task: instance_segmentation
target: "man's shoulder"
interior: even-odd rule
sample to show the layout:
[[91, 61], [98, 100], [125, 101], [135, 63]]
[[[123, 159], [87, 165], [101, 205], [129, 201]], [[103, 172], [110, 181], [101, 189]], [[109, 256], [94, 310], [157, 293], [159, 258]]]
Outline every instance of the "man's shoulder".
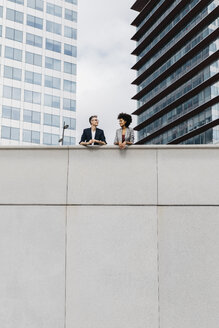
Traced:
[[90, 129], [91, 128], [86, 128], [85, 127], [84, 132], [88, 132]]
[[99, 128], [96, 128], [96, 131], [101, 132], [103, 132], [103, 130]]

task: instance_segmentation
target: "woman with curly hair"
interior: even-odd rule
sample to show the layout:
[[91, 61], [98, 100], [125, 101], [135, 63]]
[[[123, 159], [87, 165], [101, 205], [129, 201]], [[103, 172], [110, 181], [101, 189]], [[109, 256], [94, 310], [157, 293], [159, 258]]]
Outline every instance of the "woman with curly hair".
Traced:
[[124, 149], [126, 146], [127, 145], [132, 145], [134, 142], [134, 132], [132, 128], [129, 128], [130, 123], [131, 125], [132, 119], [131, 115], [124, 113], [120, 113], [118, 116], [119, 123], [121, 128], [117, 130], [116, 129], [116, 134], [114, 142], [114, 144], [119, 146], [120, 149]]

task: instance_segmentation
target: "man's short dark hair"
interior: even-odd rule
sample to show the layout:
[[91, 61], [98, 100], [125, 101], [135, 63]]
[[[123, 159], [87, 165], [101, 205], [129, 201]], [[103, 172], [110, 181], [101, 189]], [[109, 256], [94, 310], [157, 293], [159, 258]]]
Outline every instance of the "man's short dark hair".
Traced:
[[94, 118], [97, 118], [97, 115], [94, 115], [90, 117], [89, 120], [90, 125], [91, 124], [91, 120]]
[[131, 124], [132, 120], [132, 119], [131, 115], [125, 113], [121, 113], [118, 115], [118, 119], [122, 119], [126, 122], [125, 126], [127, 127]]

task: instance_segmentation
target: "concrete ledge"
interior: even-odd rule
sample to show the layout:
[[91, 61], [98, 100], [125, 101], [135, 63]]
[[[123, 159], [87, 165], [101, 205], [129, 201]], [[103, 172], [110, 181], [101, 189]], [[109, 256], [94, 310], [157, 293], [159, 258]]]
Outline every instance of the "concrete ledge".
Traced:
[[116, 146], [92, 147], [85, 147], [81, 146], [71, 147], [0, 147], [0, 179], [1, 183], [0, 196], [0, 204], [24, 204], [30, 205], [39, 204], [50, 205], [54, 204], [63, 205], [170, 205], [219, 205], [219, 146], [194, 146], [187, 147], [175, 146], [133, 146], [121, 151]]
[[[4, 146], [6, 145], [0, 145], [0, 150], [9, 149], [40, 149], [42, 150], [55, 149], [63, 150], [70, 149], [84, 150], [91, 149], [99, 149], [103, 150], [112, 149], [120, 151], [118, 147], [118, 146], [113, 145], [97, 146], [79, 146], [81, 145], [73, 146], [61, 146], [31, 145], [25, 145], [27, 146], [21, 145], [10, 145]], [[206, 144], [204, 145], [134, 145], [126, 147], [130, 150], [141, 149], [195, 149], [213, 149], [211, 148], [219, 149], [219, 144]]]
[[0, 179], [1, 183], [0, 194], [0, 204], [66, 204], [66, 190], [68, 163], [68, 151], [66, 150], [60, 151], [56, 149], [48, 149], [45, 151], [39, 148], [35, 149], [27, 148], [11, 149], [7, 148], [5, 149], [0, 149]]
[[158, 150], [158, 205], [164, 205], [168, 204], [171, 205], [219, 205], [219, 150], [216, 148], [195, 149], [188, 148], [190, 149]]
[[122, 152], [115, 146], [85, 148], [81, 146], [69, 147], [0, 147], [0, 257], [2, 261], [0, 268], [0, 327], [15, 328], [31, 327], [54, 328], [119, 328], [181, 328], [188, 327], [197, 328], [216, 327], [218, 322], [218, 308], [219, 300], [218, 277], [219, 260], [218, 256], [219, 240], [219, 146], [174, 146], [132, 146]]

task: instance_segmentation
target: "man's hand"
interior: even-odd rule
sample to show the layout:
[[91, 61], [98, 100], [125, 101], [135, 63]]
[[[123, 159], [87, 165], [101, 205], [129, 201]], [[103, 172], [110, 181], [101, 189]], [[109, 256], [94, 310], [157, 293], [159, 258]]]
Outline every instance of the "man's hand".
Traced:
[[88, 143], [87, 141], [87, 145], [90, 145], [94, 143], [94, 140], [92, 138], [91, 141], [90, 139]]
[[94, 144], [95, 143], [99, 143], [98, 144], [100, 143], [99, 140], [93, 139]]
[[100, 144], [100, 145], [104, 145], [106, 143], [104, 142], [103, 141], [94, 139], [94, 142]]

